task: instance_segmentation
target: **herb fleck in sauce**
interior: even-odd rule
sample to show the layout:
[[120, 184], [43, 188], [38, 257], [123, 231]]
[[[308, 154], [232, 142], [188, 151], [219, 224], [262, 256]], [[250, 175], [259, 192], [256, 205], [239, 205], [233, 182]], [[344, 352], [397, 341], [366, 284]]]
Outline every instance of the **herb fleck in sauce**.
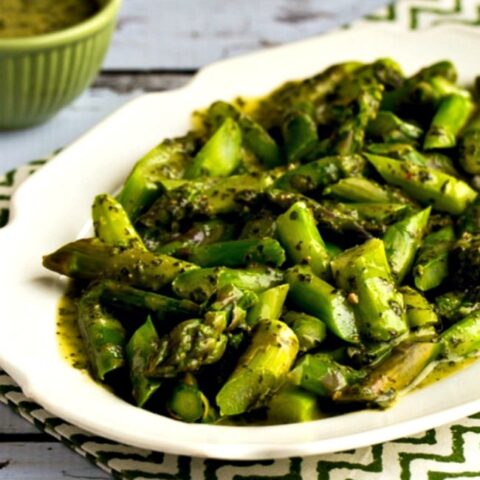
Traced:
[[98, 12], [99, 6], [96, 0], [0, 0], [0, 38], [10, 38], [27, 37], [59, 31], [80, 23]]

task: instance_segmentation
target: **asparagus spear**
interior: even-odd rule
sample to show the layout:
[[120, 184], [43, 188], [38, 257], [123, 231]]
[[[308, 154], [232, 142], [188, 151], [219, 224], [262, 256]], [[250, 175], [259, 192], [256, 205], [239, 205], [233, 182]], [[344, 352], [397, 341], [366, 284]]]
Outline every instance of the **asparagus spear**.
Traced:
[[332, 259], [339, 255], [339, 254], [343, 252], [343, 249], [337, 245], [331, 242], [325, 241], [325, 247], [328, 253], [329, 253], [330, 259]]
[[465, 288], [476, 287], [480, 285], [480, 234], [475, 235], [468, 233], [463, 233], [461, 237], [457, 240], [451, 253], [451, 269], [453, 276], [453, 283], [460, 288]]
[[187, 136], [173, 140], [167, 139], [149, 152], [136, 163], [117, 198], [119, 202], [124, 208], [131, 220], [135, 221], [139, 214], [151, 205], [154, 200], [161, 191], [161, 184], [164, 179], [174, 178], [178, 178], [182, 176], [184, 172], [186, 164], [194, 150], [196, 142], [193, 136]]
[[213, 364], [220, 360], [224, 353], [227, 345], [228, 339], [224, 331], [226, 327], [226, 315], [206, 315], [204, 319], [194, 319], [186, 320], [177, 325], [164, 337], [160, 338], [161, 348], [149, 358], [146, 373], [149, 378], [174, 378], [178, 373], [189, 372], [196, 372], [203, 366]]
[[247, 311], [258, 304], [259, 300], [259, 296], [250, 290], [243, 290], [233, 285], [227, 284], [219, 289], [216, 293], [211, 304], [205, 308], [207, 308], [206, 318], [210, 323], [215, 324], [225, 322], [226, 326], [226, 331], [229, 332], [240, 330], [249, 331], [251, 326], [247, 323]]
[[430, 168], [441, 171], [449, 175], [462, 179], [462, 177], [451, 158], [444, 154], [436, 151], [431, 151], [426, 153], [425, 153], [424, 157], [426, 161], [426, 165]]
[[399, 160], [407, 160], [416, 165], [428, 167], [435, 170], [439, 170], [449, 175], [459, 178], [461, 177], [452, 160], [447, 156], [441, 153], [434, 151], [432, 151], [421, 153], [411, 145], [404, 143], [397, 143], [387, 144], [377, 143], [375, 144], [370, 144], [366, 149], [368, 152], [376, 155], [385, 156]]
[[298, 81], [288, 82], [272, 92], [268, 96], [261, 99], [255, 106], [252, 116], [262, 125], [267, 129], [280, 125], [283, 118], [284, 112], [302, 103], [307, 102], [317, 105], [321, 104], [328, 95], [334, 91], [340, 81], [357, 69], [361, 65], [357, 62], [347, 62], [342, 64], [334, 65], [322, 72], [314, 76]]
[[317, 127], [313, 118], [307, 111], [296, 109], [289, 112], [285, 118], [282, 127], [284, 142], [285, 154], [288, 162], [291, 163], [301, 160], [314, 148], [318, 141]]
[[460, 229], [461, 233], [469, 233], [475, 235], [480, 233], [480, 196], [477, 196], [474, 202], [471, 203], [464, 213], [460, 218]]
[[214, 181], [189, 182], [167, 193], [158, 199], [146, 213], [140, 219], [141, 223], [147, 227], [160, 227], [171, 226], [185, 219], [197, 216], [206, 216], [212, 219], [218, 215], [236, 212], [242, 213], [249, 210], [250, 206], [260, 202], [265, 191], [273, 182], [274, 178], [272, 172], [237, 175]]
[[96, 237], [108, 244], [114, 246], [146, 250], [145, 245], [133, 226], [126, 212], [120, 203], [114, 198], [107, 194], [102, 194], [96, 196], [92, 209], [92, 214], [95, 233]]
[[367, 154], [366, 156], [383, 178], [388, 182], [401, 187], [410, 195], [414, 198], [426, 203], [432, 203], [434, 208], [455, 215], [461, 214], [476, 197], [477, 193], [466, 183], [442, 172], [425, 167], [422, 167], [406, 161], [401, 162], [385, 157]]
[[274, 392], [280, 388], [298, 353], [298, 341], [292, 330], [285, 324], [277, 320], [259, 322], [250, 343], [245, 352], [240, 358], [234, 371], [218, 393], [216, 397], [216, 402], [220, 409], [221, 415], [236, 415], [265, 404], [267, 400]]
[[403, 343], [396, 347], [390, 356], [370, 372], [364, 380], [338, 393], [333, 399], [343, 402], [358, 402], [377, 405], [383, 408], [390, 406], [400, 392], [410, 386], [431, 362], [435, 360], [440, 351], [440, 344], [429, 342], [418, 342], [414, 343]]
[[231, 267], [240, 267], [252, 263], [265, 264], [275, 266], [281, 266], [285, 261], [285, 252], [277, 240], [270, 238], [265, 238], [260, 240], [236, 240], [221, 242], [200, 246], [195, 248], [189, 258], [190, 261], [202, 267], [222, 266]]
[[413, 81], [426, 80], [436, 77], [440, 77], [452, 83], [456, 82], [458, 75], [455, 67], [451, 61], [447, 60], [442, 60], [426, 67], [424, 67], [415, 74], [412, 78]]
[[102, 287], [101, 300], [106, 303], [112, 305], [119, 306], [125, 309], [139, 309], [148, 311], [155, 318], [161, 321], [173, 319], [180, 320], [191, 318], [200, 312], [200, 306], [188, 300], [180, 300], [156, 293], [138, 289], [122, 283], [110, 280], [105, 280], [100, 283]]
[[48, 269], [75, 279], [93, 280], [106, 278], [123, 282], [138, 287], [156, 291], [171, 283], [178, 274], [197, 267], [190, 263], [165, 255], [157, 255], [150, 252], [134, 249], [123, 249], [116, 247], [112, 247], [96, 239], [82, 239], [65, 245], [55, 252], [43, 258], [43, 265]]
[[480, 174], [480, 112], [477, 111], [462, 133], [460, 141], [459, 152], [459, 161], [463, 169], [468, 173], [475, 175]]
[[412, 146], [412, 145], [404, 143], [374, 143], [366, 146], [366, 151], [374, 155], [383, 156], [399, 160], [404, 160], [419, 166], [428, 166], [428, 162], [426, 157]]
[[125, 362], [125, 358], [124, 349], [126, 341], [126, 334], [121, 322], [114, 317], [100, 304], [101, 286], [97, 285], [88, 289], [82, 296], [78, 305], [78, 323], [81, 335], [85, 344], [91, 369], [95, 377], [100, 380], [104, 380], [107, 374], [124, 366]]
[[235, 226], [220, 219], [213, 219], [200, 222], [195, 222], [185, 233], [175, 235], [168, 243], [158, 244], [150, 249], [156, 253], [159, 253], [176, 256], [185, 257], [197, 246], [202, 245], [208, 245], [214, 243], [231, 240], [233, 239], [235, 231]]
[[383, 241], [379, 239], [371, 239], [363, 244], [347, 250], [333, 260], [331, 264], [334, 277], [338, 286], [348, 292], [359, 320], [361, 332], [367, 337], [375, 341], [389, 341], [403, 334], [408, 330], [403, 299], [402, 295], [396, 290], [386, 255]]
[[410, 339], [412, 332], [406, 332], [391, 340], [382, 342], [372, 341], [368, 340], [359, 345], [349, 346], [346, 351], [346, 357], [337, 360], [340, 361], [351, 363], [356, 367], [371, 369], [382, 362], [392, 353], [393, 349], [403, 342]]
[[150, 398], [160, 387], [161, 381], [153, 379], [147, 378], [145, 374], [150, 357], [157, 352], [160, 347], [160, 339], [149, 316], [145, 323], [135, 331], [128, 343], [126, 349], [130, 372], [130, 379], [132, 387], [132, 393], [137, 405], [142, 408]]
[[442, 149], [452, 147], [456, 145], [456, 137], [468, 120], [473, 108], [473, 104], [470, 95], [460, 94], [451, 94], [442, 99], [424, 140], [424, 149], [428, 150], [438, 148]]
[[322, 418], [324, 416], [319, 408], [317, 396], [309, 392], [294, 386], [288, 385], [284, 387], [273, 396], [268, 404], [268, 420], [275, 424], [297, 423], [310, 421]]
[[260, 203], [263, 199], [263, 194], [273, 183], [275, 176], [275, 172], [267, 172], [260, 174], [240, 175], [232, 176], [223, 180], [218, 184], [207, 189], [204, 194], [204, 204], [200, 203], [200, 207], [197, 213], [206, 215], [210, 217], [214, 217], [218, 215], [236, 212], [242, 213], [248, 211], [250, 206]]
[[456, 359], [459, 357], [464, 357], [477, 352], [480, 348], [480, 310], [476, 310], [453, 325], [441, 334], [440, 339], [440, 343], [442, 347], [442, 356], [451, 359]]
[[299, 341], [299, 348], [301, 352], [305, 352], [314, 349], [324, 341], [326, 337], [326, 326], [324, 322], [317, 318], [302, 312], [289, 311], [283, 318], [284, 322], [290, 326], [296, 335]]
[[387, 258], [389, 262], [394, 279], [400, 284], [413, 265], [415, 255], [420, 245], [426, 230], [431, 209], [428, 207], [420, 212], [409, 216], [402, 220], [390, 226], [385, 233], [383, 237]]
[[342, 390], [348, 386], [358, 382], [365, 376], [365, 372], [361, 370], [356, 370], [350, 367], [342, 365], [332, 359], [330, 355], [323, 353], [307, 354], [301, 358], [289, 375], [289, 380], [294, 384], [321, 397], [331, 397], [334, 393]]
[[406, 308], [407, 321], [410, 328], [418, 329], [426, 326], [437, 325], [439, 321], [438, 317], [433, 308], [423, 295], [422, 295], [414, 289], [408, 286], [403, 286], [400, 291], [403, 295], [404, 301]]
[[283, 284], [264, 291], [258, 295], [258, 302], [249, 310], [247, 317], [247, 323], [252, 326], [256, 325], [260, 320], [276, 320], [280, 318], [285, 300], [289, 289], [289, 284]]
[[360, 155], [346, 155], [344, 156], [330, 156], [309, 163], [288, 171], [275, 181], [274, 188], [301, 193], [312, 191], [338, 181], [341, 178], [347, 176], [356, 176], [360, 175], [364, 172], [366, 164], [365, 160]]
[[249, 218], [245, 223], [239, 236], [239, 239], [261, 239], [266, 237], [270, 237], [274, 238], [276, 235], [276, 216], [271, 211], [263, 210], [257, 214]]
[[435, 78], [443, 78], [453, 85], [456, 82], [457, 74], [455, 67], [450, 61], [441, 61], [423, 68], [411, 77], [406, 80], [399, 88], [386, 92], [382, 99], [381, 110], [396, 111], [401, 106], [415, 101], [414, 95], [419, 83]]
[[337, 289], [313, 274], [310, 268], [306, 267], [295, 267], [287, 270], [286, 279], [290, 286], [289, 294], [289, 298], [305, 312], [321, 319], [336, 336], [350, 343], [354, 344], [359, 343], [360, 339], [358, 329], [352, 308], [347, 300], [346, 295], [341, 290]]
[[399, 118], [398, 116], [391, 112], [383, 111], [379, 111], [376, 117], [367, 124], [366, 134], [375, 138], [377, 138], [386, 143], [394, 142], [409, 143], [415, 143], [423, 134], [423, 130], [415, 125], [407, 122]]
[[282, 159], [280, 150], [277, 144], [263, 127], [249, 116], [241, 112], [231, 104], [221, 101], [217, 101], [210, 106], [207, 113], [207, 119], [215, 126], [219, 126], [226, 118], [230, 118], [236, 121], [241, 128], [243, 142], [246, 148], [253, 152], [266, 167], [271, 168], [278, 166], [282, 164]]
[[335, 208], [347, 215], [357, 217], [360, 221], [364, 221], [365, 226], [370, 230], [381, 231], [388, 225], [402, 217], [410, 210], [410, 206], [408, 204], [398, 203], [340, 203], [334, 204], [328, 201], [324, 201], [323, 205], [328, 207]]
[[361, 221], [357, 213], [353, 210], [347, 211], [345, 209], [332, 204], [325, 205], [326, 202], [321, 203], [317, 202], [306, 196], [296, 193], [286, 192], [282, 190], [273, 189], [268, 192], [268, 198], [271, 203], [279, 207], [285, 211], [298, 201], [304, 202], [311, 210], [316, 220], [320, 226], [338, 233], [353, 232], [359, 236], [368, 238], [372, 237], [366, 229], [374, 226], [370, 223]]
[[363, 66], [356, 69], [354, 77], [367, 81], [374, 79], [384, 85], [387, 90], [389, 90], [401, 87], [404, 81], [404, 74], [399, 64], [394, 60], [390, 58], [381, 58], [371, 63]]
[[289, 208], [289, 210], [277, 218], [277, 231], [280, 241], [284, 247], [290, 260], [294, 263], [309, 264], [313, 273], [321, 277], [328, 276], [329, 270], [330, 257], [316, 225], [313, 215], [305, 203], [301, 202], [297, 202]]
[[332, 137], [329, 149], [332, 153], [342, 155], [348, 155], [358, 153], [363, 146], [365, 135], [365, 130], [369, 122], [375, 118], [379, 109], [384, 88], [382, 84], [368, 79], [350, 79], [346, 81], [343, 94], [348, 98], [349, 94], [353, 97], [353, 101], [347, 106], [348, 116], [335, 131]]
[[224, 267], [216, 267], [214, 268], [204, 268], [193, 271], [193, 270], [178, 275], [172, 284], [173, 290], [180, 298], [187, 298], [201, 303], [207, 300], [217, 291], [223, 287], [230, 285], [235, 286], [243, 290], [250, 290], [256, 292], [261, 292], [281, 283], [284, 275], [279, 271], [272, 268], [261, 267], [246, 269], [231, 269]]
[[170, 397], [167, 402], [167, 410], [172, 417], [185, 422], [192, 423], [200, 421], [208, 416], [210, 408], [208, 400], [199, 388], [195, 378], [191, 373], [187, 373], [176, 383], [172, 390]]
[[391, 201], [392, 199], [389, 193], [380, 185], [374, 181], [363, 177], [348, 177], [341, 180], [334, 184], [329, 186], [324, 190], [324, 194], [329, 194], [346, 201], [358, 202], [387, 203]]
[[441, 317], [451, 323], [455, 322], [469, 315], [475, 311], [480, 309], [480, 289], [476, 288], [471, 290], [463, 291], [456, 290], [449, 292], [447, 292], [435, 298], [435, 310]]
[[230, 118], [227, 118], [202, 148], [185, 172], [185, 177], [190, 179], [199, 177], [205, 175], [213, 177], [222, 177], [230, 175], [238, 167], [241, 157], [241, 149], [242, 135], [241, 130], [237, 123]]
[[455, 238], [454, 230], [450, 225], [426, 236], [420, 249], [413, 269], [414, 281], [416, 287], [423, 292], [439, 286], [448, 275], [448, 263], [449, 253], [453, 245]]
[[413, 96], [414, 100], [422, 104], [433, 114], [445, 98], [451, 95], [457, 95], [465, 97], [467, 99], [471, 99], [471, 95], [469, 91], [461, 87], [441, 76], [434, 76], [430, 78], [423, 80], [416, 85], [413, 91]]

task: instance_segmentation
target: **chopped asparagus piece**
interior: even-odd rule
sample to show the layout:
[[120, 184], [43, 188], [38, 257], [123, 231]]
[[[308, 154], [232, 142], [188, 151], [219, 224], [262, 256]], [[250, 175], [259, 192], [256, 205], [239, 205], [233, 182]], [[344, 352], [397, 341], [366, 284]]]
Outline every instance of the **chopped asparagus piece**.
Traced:
[[425, 138], [424, 145], [425, 150], [450, 148], [456, 145], [457, 141], [457, 135], [466, 123], [473, 109], [473, 104], [469, 95], [459, 94], [451, 94], [441, 100], [440, 104]]
[[268, 404], [268, 420], [273, 423], [277, 424], [294, 423], [300, 423], [315, 420], [324, 417], [319, 407], [317, 396], [300, 388], [293, 386], [286, 386], [274, 395]]
[[209, 299], [217, 290], [229, 285], [233, 285], [241, 289], [251, 290], [255, 292], [261, 292], [281, 283], [283, 279], [283, 275], [280, 271], [270, 268], [231, 269], [224, 267], [217, 267], [215, 268], [204, 268], [178, 275], [172, 285], [174, 293], [182, 298], [186, 298], [201, 303]]
[[124, 208], [131, 220], [135, 221], [140, 213], [148, 208], [160, 193], [162, 188], [162, 182], [171, 178], [178, 178], [184, 173], [185, 167], [195, 147], [195, 141], [193, 137], [187, 135], [186, 137], [170, 140], [166, 140], [149, 152], [136, 163], [120, 192], [117, 198], [119, 202]]
[[330, 330], [340, 338], [350, 343], [356, 344], [360, 342], [360, 337], [354, 314], [351, 306], [347, 300], [345, 293], [329, 284], [313, 274], [313, 272], [307, 267], [295, 267], [287, 270], [286, 279], [290, 286], [289, 297], [293, 302], [309, 314], [317, 317], [324, 321]]
[[192, 164], [188, 168], [185, 173], [185, 177], [191, 179], [206, 175], [214, 177], [223, 177], [232, 174], [239, 164], [241, 157], [241, 149], [242, 135], [241, 130], [237, 123], [228, 117], [203, 147], [193, 160]]
[[280, 388], [298, 353], [298, 341], [293, 331], [285, 324], [277, 320], [259, 322], [247, 350], [240, 359], [234, 371], [216, 396], [216, 401], [222, 415], [238, 415], [252, 408], [264, 405], [270, 396]]
[[439, 321], [438, 317], [430, 303], [426, 299], [426, 298], [414, 289], [404, 285], [400, 290], [403, 296], [406, 307], [407, 321], [410, 327], [418, 329], [426, 326], [437, 325]]
[[385, 249], [394, 279], [400, 284], [410, 270], [413, 264], [415, 255], [420, 245], [426, 230], [431, 209], [428, 207], [420, 212], [412, 215], [390, 226], [384, 234], [383, 239], [385, 245]]
[[354, 370], [353, 368], [339, 364], [327, 354], [320, 353], [318, 354], [308, 354], [302, 357], [290, 374], [288, 379], [295, 385], [297, 385], [321, 397], [331, 397], [334, 393], [342, 390], [348, 386], [353, 384], [365, 377], [365, 373], [361, 370]]
[[177, 275], [188, 270], [198, 268], [194, 265], [166, 255], [157, 255], [153, 253], [136, 249], [124, 249], [113, 247], [95, 239], [82, 239], [65, 245], [55, 252], [43, 258], [43, 264], [46, 268], [75, 279], [93, 280], [106, 278], [121, 281], [131, 285], [156, 291], [171, 283]]

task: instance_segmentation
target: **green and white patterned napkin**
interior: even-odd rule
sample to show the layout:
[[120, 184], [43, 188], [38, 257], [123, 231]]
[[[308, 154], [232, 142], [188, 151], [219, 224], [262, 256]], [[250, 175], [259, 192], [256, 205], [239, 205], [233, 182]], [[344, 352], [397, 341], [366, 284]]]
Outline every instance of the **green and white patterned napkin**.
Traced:
[[[126, 480], [168, 479], [183, 480], [401, 480], [436, 480], [480, 478], [480, 413], [464, 419], [418, 435], [368, 447], [333, 454], [275, 460], [236, 462], [185, 457], [158, 453], [126, 446], [91, 434], [67, 423], [49, 413], [23, 395], [20, 388], [0, 369], [0, 399], [41, 430], [51, 435], [116, 478]], [[427, 0], [421, 1], [405, 0], [390, 5], [381, 11], [357, 23], [372, 22], [382, 22], [394, 29], [414, 29], [427, 28], [446, 23], [456, 23], [480, 27], [480, 0]], [[9, 201], [16, 188], [32, 173], [48, 160], [39, 160], [9, 173], [0, 180], [0, 229], [8, 222]]]

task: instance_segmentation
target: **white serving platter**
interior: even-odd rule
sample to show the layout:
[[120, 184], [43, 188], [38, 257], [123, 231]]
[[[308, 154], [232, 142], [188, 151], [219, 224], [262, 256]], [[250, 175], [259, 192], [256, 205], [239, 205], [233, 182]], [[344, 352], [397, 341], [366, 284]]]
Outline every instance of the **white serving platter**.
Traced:
[[56, 308], [66, 282], [42, 268], [41, 257], [78, 236], [89, 218], [92, 200], [97, 193], [115, 191], [139, 157], [164, 138], [182, 134], [188, 129], [190, 112], [217, 99], [230, 99], [238, 95], [253, 96], [263, 94], [286, 80], [310, 75], [334, 63], [346, 60], [370, 61], [383, 56], [393, 56], [409, 74], [431, 62], [447, 58], [456, 62], [462, 84], [472, 83], [479, 71], [480, 34], [465, 27], [443, 27], [421, 32], [393, 32], [376, 25], [368, 25], [214, 64], [204, 69], [184, 88], [168, 92], [144, 95], [123, 107], [62, 152], [23, 185], [13, 198], [11, 223], [0, 231], [0, 364], [22, 388], [25, 394], [56, 415], [91, 432], [134, 446], [183, 455], [242, 460], [317, 454], [343, 450], [373, 444], [416, 433], [480, 411], [480, 362], [429, 387], [412, 392], [387, 411], [363, 411], [303, 424], [260, 427], [235, 427], [186, 424], [139, 409], [117, 398], [63, 359], [56, 340]]

